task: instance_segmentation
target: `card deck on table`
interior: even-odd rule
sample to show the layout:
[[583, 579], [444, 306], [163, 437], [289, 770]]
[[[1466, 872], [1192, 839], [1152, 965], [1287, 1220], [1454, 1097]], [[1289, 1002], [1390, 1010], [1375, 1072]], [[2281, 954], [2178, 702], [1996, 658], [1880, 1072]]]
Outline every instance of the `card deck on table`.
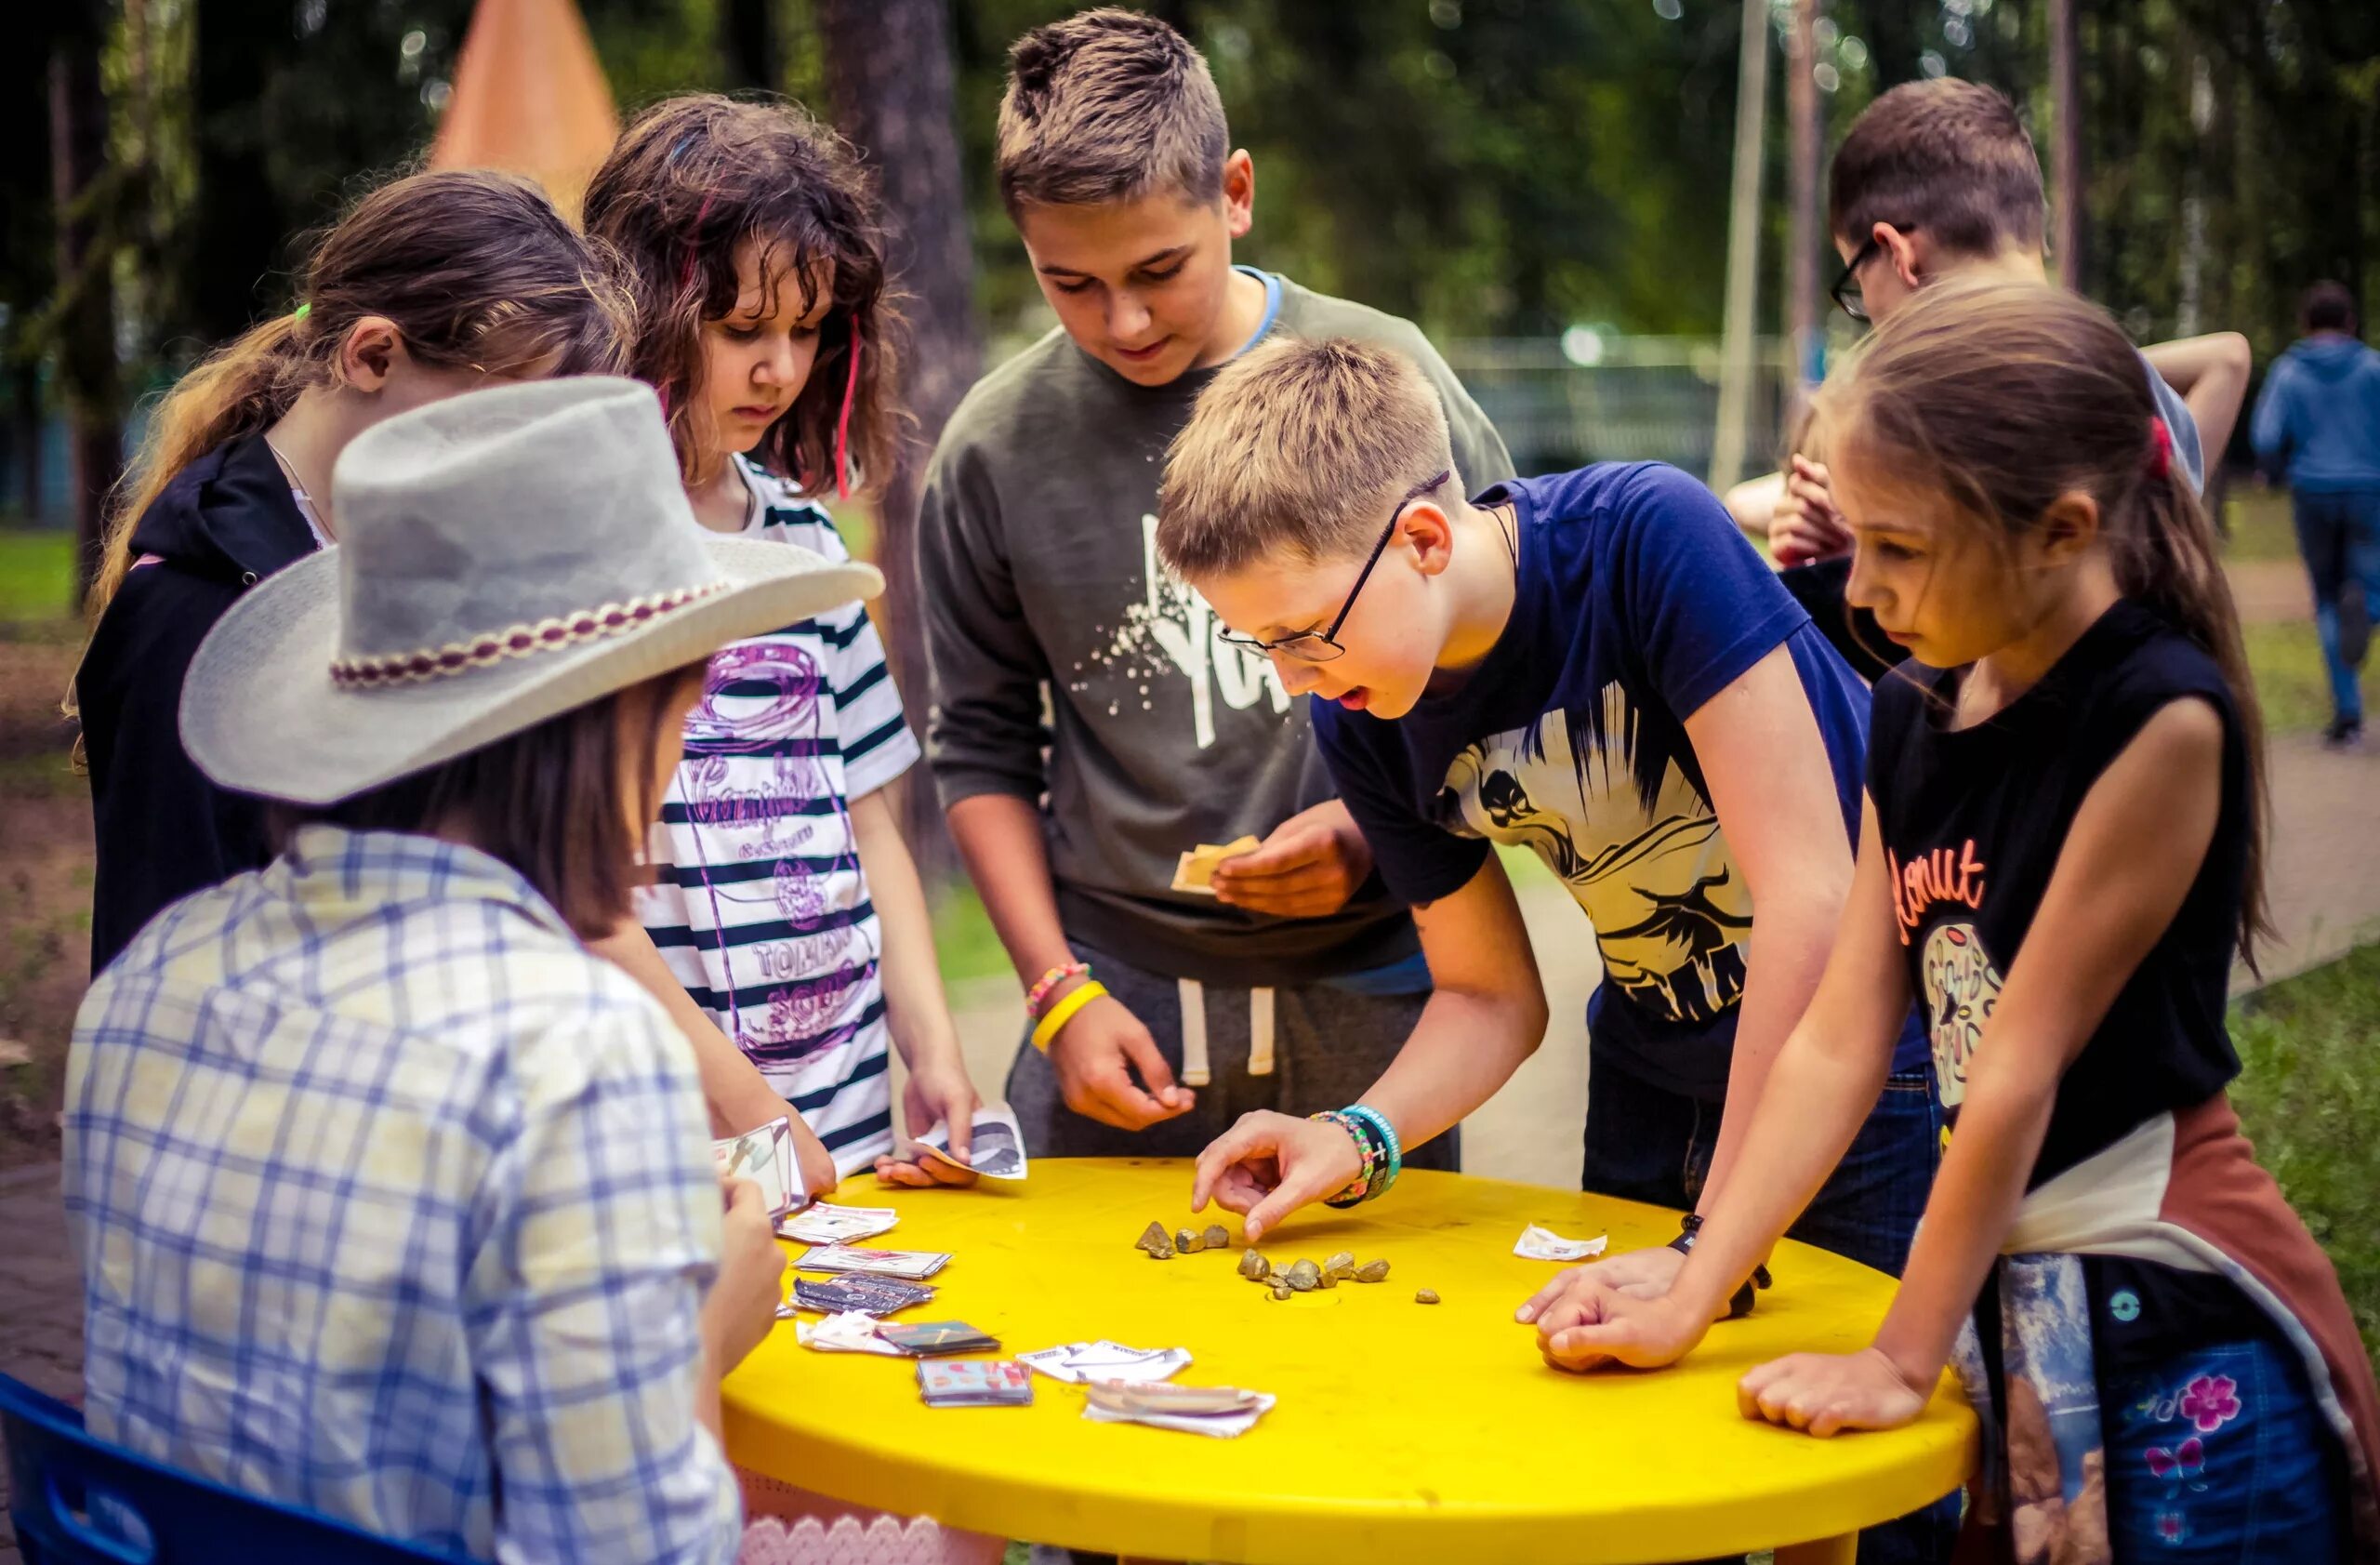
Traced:
[[931, 1287], [890, 1278], [853, 1274], [819, 1280], [798, 1279], [793, 1289], [796, 1307], [823, 1314], [854, 1311], [877, 1318], [932, 1300], [935, 1291]]
[[829, 1244], [806, 1250], [795, 1264], [798, 1270], [831, 1273], [864, 1273], [873, 1276], [921, 1280], [937, 1273], [952, 1259], [948, 1253], [896, 1251]]
[[936, 1407], [1029, 1405], [1033, 1400], [1032, 1375], [1023, 1365], [1012, 1361], [981, 1359], [927, 1359], [918, 1362], [918, 1376], [921, 1397], [928, 1405]]
[[879, 1326], [877, 1335], [907, 1354], [920, 1358], [975, 1352], [998, 1352], [1001, 1343], [990, 1334], [959, 1320], [899, 1324], [888, 1323]]
[[815, 1245], [833, 1245], [870, 1238], [892, 1229], [899, 1221], [895, 1209], [840, 1206], [818, 1200], [778, 1220], [778, 1235]]

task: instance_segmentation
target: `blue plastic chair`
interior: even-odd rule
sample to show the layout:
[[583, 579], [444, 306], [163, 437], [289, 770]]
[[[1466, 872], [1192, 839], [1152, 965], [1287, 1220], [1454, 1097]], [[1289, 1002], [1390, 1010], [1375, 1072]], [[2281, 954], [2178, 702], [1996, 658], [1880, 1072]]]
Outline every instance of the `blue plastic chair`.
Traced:
[[[430, 1553], [361, 1531], [343, 1522], [240, 1492], [109, 1445], [86, 1434], [79, 1411], [0, 1374], [0, 1434], [5, 1436], [11, 1489], [9, 1512], [25, 1565], [308, 1565], [329, 1560], [347, 1565], [453, 1565], [455, 1557]], [[90, 1516], [96, 1502], [112, 1512], [109, 1529], [95, 1527]], [[146, 1541], [127, 1541], [124, 1534], [142, 1532]]]

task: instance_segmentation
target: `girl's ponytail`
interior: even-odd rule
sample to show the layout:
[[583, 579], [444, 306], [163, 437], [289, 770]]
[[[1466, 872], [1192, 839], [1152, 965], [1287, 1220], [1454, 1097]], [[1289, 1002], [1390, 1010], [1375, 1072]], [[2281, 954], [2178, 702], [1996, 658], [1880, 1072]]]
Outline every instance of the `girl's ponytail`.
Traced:
[[478, 369], [495, 374], [616, 372], [624, 366], [631, 308], [598, 253], [534, 184], [513, 176], [477, 170], [443, 170], [401, 177], [361, 198], [316, 244], [298, 280], [298, 309], [256, 325], [193, 368], [158, 403], [144, 444], [116, 493], [104, 553], [86, 608], [95, 627], [131, 566], [130, 540], [141, 516], [177, 475], [209, 449], [271, 426], [307, 389], [337, 380], [339, 348], [356, 322], [374, 315], [392, 322], [414, 361], [432, 367]]
[[130, 540], [140, 518], [173, 477], [207, 451], [234, 439], [264, 430], [285, 413], [299, 383], [304, 349], [298, 344], [307, 322], [290, 313], [256, 325], [187, 372], [153, 408], [144, 442], [119, 485], [112, 503], [100, 560], [85, 607], [93, 627], [121, 586], [131, 564]]
[[2060, 496], [2081, 492], [2094, 497], [2121, 590], [2194, 642], [2216, 662], [2228, 686], [2245, 755], [2249, 835], [2238, 930], [2239, 952], [2254, 970], [2255, 943], [2270, 935], [2264, 876], [2268, 814], [2261, 712], [2213, 526], [2187, 474], [2178, 470], [2149, 379], [2155, 373], [2104, 310], [2045, 284], [1994, 281], [1932, 285], [1897, 311], [1820, 391], [1816, 401], [1831, 445], [1850, 444], [1896, 478], [1941, 490], [1961, 511], [2007, 536], [2032, 529]]
[[2216, 536], [2210, 516], [2186, 476], [2170, 461], [2170, 437], [2160, 420], [2155, 427], [2149, 471], [2141, 482], [2131, 536], [2134, 546], [2116, 551], [2118, 580], [2126, 596], [2144, 603], [2199, 645], [2220, 667], [2238, 717], [2248, 778], [2249, 836], [2239, 932], [2239, 952], [2253, 973], [2257, 971], [2255, 943], [2274, 936], [2263, 874], [2269, 822], [2264, 729], [2261, 709], [2248, 663], [2240, 618], [2221, 564]]

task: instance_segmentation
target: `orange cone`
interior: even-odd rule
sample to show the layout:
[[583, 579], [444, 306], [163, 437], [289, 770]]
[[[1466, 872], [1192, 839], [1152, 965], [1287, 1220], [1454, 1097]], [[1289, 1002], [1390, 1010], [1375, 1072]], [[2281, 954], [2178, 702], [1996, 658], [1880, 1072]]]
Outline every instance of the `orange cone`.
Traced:
[[564, 211], [575, 217], [586, 185], [615, 142], [620, 127], [611, 93], [575, 0], [479, 0], [462, 48], [430, 160], [433, 167], [494, 167], [536, 179]]

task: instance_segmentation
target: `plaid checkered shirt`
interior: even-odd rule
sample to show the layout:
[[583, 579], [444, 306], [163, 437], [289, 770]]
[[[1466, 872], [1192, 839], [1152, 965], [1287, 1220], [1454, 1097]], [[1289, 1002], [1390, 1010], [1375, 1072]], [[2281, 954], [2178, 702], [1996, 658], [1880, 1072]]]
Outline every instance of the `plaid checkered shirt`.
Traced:
[[701, 1366], [697, 1315], [721, 1252], [721, 1202], [692, 1055], [654, 1000], [584, 948], [522, 877], [483, 853], [427, 838], [311, 826], [276, 864], [178, 903], [152, 922], [89, 990], [73, 1038], [64, 1126], [66, 1210], [86, 1280], [86, 1423], [94, 1434], [188, 1471], [425, 1546], [504, 1561], [727, 1560], [738, 1546], [741, 1505], [730, 1467], [695, 1415]]

